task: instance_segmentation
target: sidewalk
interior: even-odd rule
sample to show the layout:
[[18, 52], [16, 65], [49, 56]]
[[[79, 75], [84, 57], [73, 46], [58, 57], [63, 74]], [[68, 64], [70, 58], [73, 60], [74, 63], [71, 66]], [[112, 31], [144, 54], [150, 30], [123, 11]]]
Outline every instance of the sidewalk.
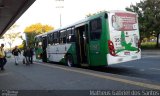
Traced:
[[143, 50], [142, 48], [142, 55], [160, 55], [160, 49], [150, 50], [151, 49], [146, 50], [148, 49]]

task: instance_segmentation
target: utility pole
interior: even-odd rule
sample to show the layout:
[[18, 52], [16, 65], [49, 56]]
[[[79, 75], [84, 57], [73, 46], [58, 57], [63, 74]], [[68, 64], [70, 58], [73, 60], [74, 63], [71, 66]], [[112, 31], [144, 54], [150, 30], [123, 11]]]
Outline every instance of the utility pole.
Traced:
[[61, 9], [65, 8], [64, 7], [63, 2], [64, 4], [64, 0], [55, 0], [56, 4], [56, 8], [59, 9], [60, 15], [59, 14], [60, 22], [60, 29], [62, 26], [62, 18]]

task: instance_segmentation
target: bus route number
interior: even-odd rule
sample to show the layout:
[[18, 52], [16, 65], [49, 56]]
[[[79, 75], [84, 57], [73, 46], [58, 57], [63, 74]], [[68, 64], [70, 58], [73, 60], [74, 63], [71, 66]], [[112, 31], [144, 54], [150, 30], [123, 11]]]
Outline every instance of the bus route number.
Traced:
[[115, 42], [121, 42], [121, 38], [115, 38]]

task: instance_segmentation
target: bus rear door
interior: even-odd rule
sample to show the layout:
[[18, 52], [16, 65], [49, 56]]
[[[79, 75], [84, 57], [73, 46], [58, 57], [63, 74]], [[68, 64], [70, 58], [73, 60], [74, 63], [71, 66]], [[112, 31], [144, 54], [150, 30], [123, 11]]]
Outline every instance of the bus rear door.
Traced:
[[82, 65], [88, 66], [89, 61], [88, 58], [88, 44], [87, 40], [88, 36], [87, 33], [88, 35], [88, 24], [84, 24], [76, 26], [75, 30], [76, 32], [76, 39], [77, 37], [76, 43], [76, 47], [77, 53], [76, 51], [77, 55], [77, 61], [79, 65], [84, 66]]

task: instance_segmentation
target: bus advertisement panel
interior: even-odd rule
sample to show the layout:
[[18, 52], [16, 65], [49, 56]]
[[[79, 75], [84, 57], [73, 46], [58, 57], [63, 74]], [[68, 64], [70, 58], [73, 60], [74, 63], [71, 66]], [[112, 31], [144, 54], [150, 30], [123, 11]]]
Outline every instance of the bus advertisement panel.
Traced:
[[114, 49], [114, 51], [107, 55], [108, 59], [108, 64], [112, 64], [117, 63], [129, 61], [137, 59], [140, 59], [141, 57], [139, 45], [140, 45], [139, 40], [140, 40], [138, 24], [138, 18], [137, 14], [129, 12], [114, 12], [109, 14], [109, 20], [110, 24], [109, 26], [110, 44], [111, 46], [113, 43]]

